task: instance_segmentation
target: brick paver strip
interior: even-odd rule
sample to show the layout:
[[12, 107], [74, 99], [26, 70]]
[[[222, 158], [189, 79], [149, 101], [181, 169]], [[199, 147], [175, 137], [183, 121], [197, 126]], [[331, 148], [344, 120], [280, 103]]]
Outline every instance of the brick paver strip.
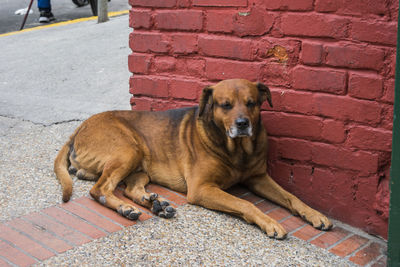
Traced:
[[91, 239], [83, 234], [74, 230], [67, 226], [59, 222], [44, 214], [38, 212], [34, 212], [22, 217], [26, 220], [28, 220], [34, 224], [39, 226], [53, 233], [57, 236], [66, 241], [71, 243], [73, 245], [81, 245], [91, 241]]
[[5, 242], [0, 240], [0, 255], [7, 259], [9, 261], [19, 266], [29, 266], [37, 262], [34, 258], [30, 257], [19, 250], [13, 247]]
[[225, 191], [235, 196], [240, 197], [249, 192], [250, 192], [249, 190], [244, 187], [243, 187], [236, 185], [237, 186], [233, 186]]
[[292, 235], [306, 241], [312, 238], [321, 233], [321, 231], [316, 229], [310, 225], [307, 224], [306, 226], [293, 233]]
[[96, 201], [88, 198], [86, 197], [82, 197], [73, 201], [83, 205], [88, 208], [93, 210], [99, 213], [126, 227], [126, 226], [130, 226], [135, 224], [137, 222], [128, 219], [122, 216], [118, 213], [102, 205]]
[[[8, 241], [21, 249], [25, 251], [34, 257], [40, 260], [46, 259], [55, 255], [54, 253], [47, 249], [42, 246], [31, 239], [3, 224], [0, 224], [0, 238], [4, 240]], [[0, 266], [2, 266], [1, 264], [0, 262]]]
[[281, 223], [283, 227], [284, 227], [287, 232], [291, 232], [296, 229], [307, 224], [308, 223], [304, 222], [301, 218], [294, 216], [292, 216], [286, 219], [282, 222]]
[[54, 250], [59, 253], [64, 252], [72, 248], [72, 247], [64, 241], [56, 237], [48, 232], [44, 229], [38, 226], [34, 226], [34, 225], [23, 220], [19, 218], [17, 218], [7, 223], [8, 225], [13, 227], [23, 232], [38, 242], [39, 242], [49, 248]]
[[351, 261], [359, 265], [365, 265], [371, 262], [371, 261], [375, 259], [382, 254], [383, 249], [381, 245], [375, 242], [373, 242], [363, 249], [362, 249], [356, 253], [355, 254], [354, 256], [350, 257], [350, 261]]
[[368, 239], [362, 237], [357, 235], [354, 235], [341, 242], [337, 245], [329, 250], [331, 252], [341, 257], [344, 257], [350, 254], [360, 247], [368, 242]]
[[248, 194], [241, 196], [241, 198], [246, 200], [254, 204], [255, 203], [262, 201], [263, 199], [258, 196], [256, 196], [256, 195], [252, 193], [248, 193]]
[[3, 267], [12, 267], [12, 265], [11, 265], [7, 262], [0, 258], [0, 266]]
[[97, 226], [98, 227], [103, 229], [110, 233], [115, 232], [122, 229], [121, 227], [107, 219], [98, 215], [95, 213], [85, 208], [80, 206], [72, 201], [68, 202], [60, 205], [60, 207], [68, 211]]
[[54, 218], [59, 221], [63, 222], [64, 224], [77, 230], [95, 239], [106, 236], [106, 232], [103, 231], [98, 229], [82, 219], [74, 216], [75, 215], [68, 214], [67, 212], [60, 208], [55, 207], [51, 207], [40, 211]]
[[267, 213], [267, 215], [276, 220], [279, 221], [291, 215], [291, 213], [285, 209], [281, 208], [277, 208]]
[[269, 211], [278, 207], [274, 204], [268, 201], [264, 200], [260, 202], [255, 205], [257, 207], [264, 213]]
[[351, 233], [339, 227], [336, 227], [331, 230], [323, 234], [310, 242], [310, 243], [320, 247], [323, 248], [327, 248], [331, 246], [336, 243], [350, 234]]

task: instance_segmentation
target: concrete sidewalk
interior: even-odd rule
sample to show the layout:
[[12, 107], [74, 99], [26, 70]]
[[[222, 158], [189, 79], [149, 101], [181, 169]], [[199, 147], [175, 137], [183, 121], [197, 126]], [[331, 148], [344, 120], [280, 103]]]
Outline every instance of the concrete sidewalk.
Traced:
[[314, 229], [283, 209], [257, 197], [240, 187], [234, 188], [231, 192], [254, 203], [262, 210], [278, 220], [291, 232], [285, 241], [271, 240], [258, 228], [232, 216], [186, 204], [186, 197], [158, 186], [148, 188], [171, 200], [178, 210], [176, 218], [166, 220], [156, 217], [144, 210], [140, 221], [133, 223], [106, 209], [90, 199], [88, 192], [94, 183], [74, 179], [73, 200], [67, 204], [61, 204], [61, 190], [52, 170], [53, 162], [58, 150], [82, 120], [97, 112], [113, 109], [130, 109], [128, 87], [129, 76], [127, 58], [129, 54], [128, 37], [132, 30], [128, 28], [128, 15], [112, 18], [109, 22], [101, 24], [91, 21], [44, 29], [8, 36], [0, 37], [0, 146], [0, 266], [26, 266], [34, 264], [46, 266], [68, 265], [77, 266], [134, 266], [177, 265], [236, 266], [253, 265], [276, 266], [351, 266], [356, 264], [368, 266], [384, 266], [386, 243], [337, 222], [334, 231], [324, 233]]

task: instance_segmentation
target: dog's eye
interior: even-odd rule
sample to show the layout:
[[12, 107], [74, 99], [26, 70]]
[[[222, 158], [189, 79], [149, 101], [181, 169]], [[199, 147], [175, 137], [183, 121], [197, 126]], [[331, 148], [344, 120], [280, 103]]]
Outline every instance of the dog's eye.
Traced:
[[220, 106], [224, 109], [228, 110], [232, 108], [232, 105], [228, 102], [224, 102], [226, 103], [222, 103]]
[[250, 108], [255, 107], [256, 103], [253, 101], [248, 101], [246, 105], [246, 106]]

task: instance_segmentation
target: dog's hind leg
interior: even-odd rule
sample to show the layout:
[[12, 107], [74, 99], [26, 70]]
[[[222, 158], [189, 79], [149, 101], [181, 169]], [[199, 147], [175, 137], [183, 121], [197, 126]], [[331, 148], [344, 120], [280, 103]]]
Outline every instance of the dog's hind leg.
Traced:
[[97, 182], [90, 191], [91, 196], [99, 202], [104, 205], [108, 207], [117, 211], [123, 216], [129, 219], [133, 220], [137, 220], [141, 213], [139, 209], [115, 196], [113, 192], [120, 181], [121, 181], [137, 166], [141, 159], [137, 156], [135, 151], [132, 153], [124, 153], [124, 157], [115, 157], [109, 160], [105, 163], [104, 168], [102, 174]]
[[124, 180], [127, 186], [124, 192], [125, 195], [136, 203], [145, 207], [149, 208], [152, 212], [161, 217], [166, 218], [172, 218], [177, 211], [172, 207], [170, 205], [167, 200], [161, 198], [155, 193], [150, 193], [145, 190], [145, 186], [149, 183], [150, 179], [146, 173], [142, 172], [132, 173]]

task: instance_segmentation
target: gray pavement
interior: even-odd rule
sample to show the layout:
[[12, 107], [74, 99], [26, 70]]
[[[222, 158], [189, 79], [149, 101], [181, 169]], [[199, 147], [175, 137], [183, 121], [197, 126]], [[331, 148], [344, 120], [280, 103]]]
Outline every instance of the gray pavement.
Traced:
[[[52, 169], [54, 158], [58, 150], [81, 121], [92, 114], [108, 109], [129, 109], [129, 105], [127, 56], [130, 52], [128, 45], [128, 15], [112, 18], [109, 22], [101, 24], [92, 21], [38, 30], [0, 38], [1, 53], [0, 58], [0, 223], [61, 202], [61, 191]], [[291, 236], [285, 241], [271, 240], [258, 228], [232, 216], [189, 205], [179, 208], [176, 218], [169, 220], [153, 218], [51, 258], [41, 264], [45, 266], [150, 266], [160, 265], [207, 266], [353, 266], [350, 262]], [[75, 180], [73, 199], [87, 194], [93, 182]]]

